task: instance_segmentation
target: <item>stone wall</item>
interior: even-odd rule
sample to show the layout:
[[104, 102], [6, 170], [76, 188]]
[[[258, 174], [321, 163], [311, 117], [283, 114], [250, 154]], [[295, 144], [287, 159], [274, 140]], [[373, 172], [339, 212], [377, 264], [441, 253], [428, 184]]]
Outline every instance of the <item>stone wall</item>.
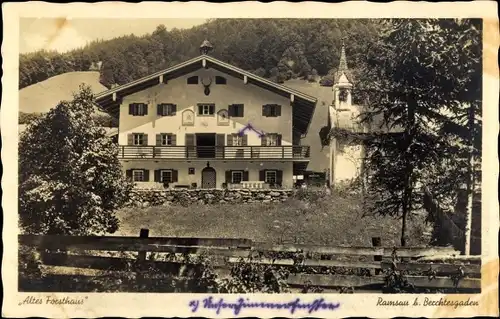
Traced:
[[243, 189], [225, 189], [207, 190], [197, 189], [153, 190], [136, 189], [131, 192], [129, 201], [127, 206], [134, 207], [138, 207], [161, 206], [175, 204], [185, 205], [194, 204], [240, 203], [245, 203], [260, 202], [265, 203], [285, 201], [292, 195], [293, 191], [289, 190], [255, 189], [257, 190]]

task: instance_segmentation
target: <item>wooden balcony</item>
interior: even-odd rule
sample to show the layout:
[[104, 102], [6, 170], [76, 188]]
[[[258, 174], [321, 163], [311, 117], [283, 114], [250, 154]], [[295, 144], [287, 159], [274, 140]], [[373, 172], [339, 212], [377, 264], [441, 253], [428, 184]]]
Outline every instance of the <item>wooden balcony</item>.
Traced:
[[119, 159], [148, 159], [195, 160], [217, 159], [226, 160], [289, 160], [293, 161], [308, 160], [310, 156], [310, 146], [296, 146], [291, 146], [120, 146]]

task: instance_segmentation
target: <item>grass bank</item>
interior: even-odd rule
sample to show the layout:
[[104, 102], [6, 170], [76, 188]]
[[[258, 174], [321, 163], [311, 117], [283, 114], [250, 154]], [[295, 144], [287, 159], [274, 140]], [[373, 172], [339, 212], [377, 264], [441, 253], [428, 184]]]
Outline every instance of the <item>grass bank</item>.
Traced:
[[[328, 196], [309, 192], [305, 192], [282, 203], [255, 203], [241, 204], [191, 205], [186, 207], [178, 205], [143, 208], [128, 208], [120, 210], [117, 214], [120, 220], [119, 231], [113, 235], [138, 236], [140, 228], [148, 228], [151, 236], [243, 238], [272, 243], [292, 243], [349, 246], [371, 246], [372, 237], [381, 237], [383, 246], [399, 246], [400, 236], [401, 220], [393, 217], [371, 216], [363, 207], [360, 195], [346, 192], [335, 192]], [[428, 230], [422, 215], [413, 215], [408, 222], [409, 246], [427, 246], [430, 239], [423, 234]]]

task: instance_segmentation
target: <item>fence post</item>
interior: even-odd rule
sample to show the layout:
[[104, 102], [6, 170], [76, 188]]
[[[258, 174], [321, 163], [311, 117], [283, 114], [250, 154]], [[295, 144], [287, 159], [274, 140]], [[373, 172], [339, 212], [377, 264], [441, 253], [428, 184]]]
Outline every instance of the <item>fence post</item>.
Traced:
[[[381, 247], [381, 238], [379, 237], [372, 237], [372, 245], [374, 248]], [[373, 257], [374, 261], [379, 262], [383, 261], [382, 260], [382, 256], [377, 255]], [[375, 275], [379, 275], [381, 271], [381, 269], [375, 269]]]
[[[144, 281], [144, 276], [142, 272], [145, 268], [146, 256], [147, 252], [145, 251], [139, 251], [138, 254], [136, 262], [136, 276], [138, 284], [141, 286]], [[142, 238], [148, 238], [149, 236], [149, 229], [142, 229], [141, 228], [139, 237]]]

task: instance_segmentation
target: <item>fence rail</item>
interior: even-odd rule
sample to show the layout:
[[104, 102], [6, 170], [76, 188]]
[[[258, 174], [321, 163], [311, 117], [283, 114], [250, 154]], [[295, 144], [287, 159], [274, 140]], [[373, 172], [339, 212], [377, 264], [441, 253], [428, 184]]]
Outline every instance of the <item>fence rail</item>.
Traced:
[[[317, 286], [328, 290], [340, 287], [379, 287], [385, 283], [385, 275], [379, 273], [393, 270], [410, 272], [407, 278], [408, 282], [419, 288], [431, 288], [480, 289], [480, 277], [481, 267], [479, 258], [462, 258], [454, 262], [455, 258], [459, 253], [452, 248], [400, 248], [368, 247], [338, 247], [307, 245], [273, 245], [256, 242], [246, 239], [148, 237], [148, 230], [141, 230], [141, 237], [93, 236], [19, 235], [19, 244], [39, 250], [45, 273], [54, 276], [110, 276], [110, 273], [119, 276], [121, 272], [130, 272], [129, 264], [154, 266], [162, 274], [174, 274], [180, 277], [189, 276], [191, 271], [197, 267], [195, 259], [176, 259], [176, 257], [195, 257], [205, 254], [210, 257], [212, 265], [221, 276], [227, 276], [234, 264], [245, 263], [291, 267], [301, 270], [290, 274], [286, 281], [291, 288], [310, 286]], [[364, 275], [336, 273], [313, 273], [323, 267], [337, 267], [352, 273], [364, 269]], [[435, 262], [424, 260], [438, 254], [448, 262]], [[169, 253], [167, 259], [157, 260], [153, 254]], [[119, 255], [109, 256], [109, 252], [126, 252], [127, 256]], [[458, 281], [452, 276], [462, 274]]]
[[305, 146], [290, 145], [288, 146], [121, 146], [119, 157], [123, 159], [214, 159], [237, 160], [248, 160], [255, 159], [270, 160], [275, 159], [304, 160], [310, 158], [310, 146]]

